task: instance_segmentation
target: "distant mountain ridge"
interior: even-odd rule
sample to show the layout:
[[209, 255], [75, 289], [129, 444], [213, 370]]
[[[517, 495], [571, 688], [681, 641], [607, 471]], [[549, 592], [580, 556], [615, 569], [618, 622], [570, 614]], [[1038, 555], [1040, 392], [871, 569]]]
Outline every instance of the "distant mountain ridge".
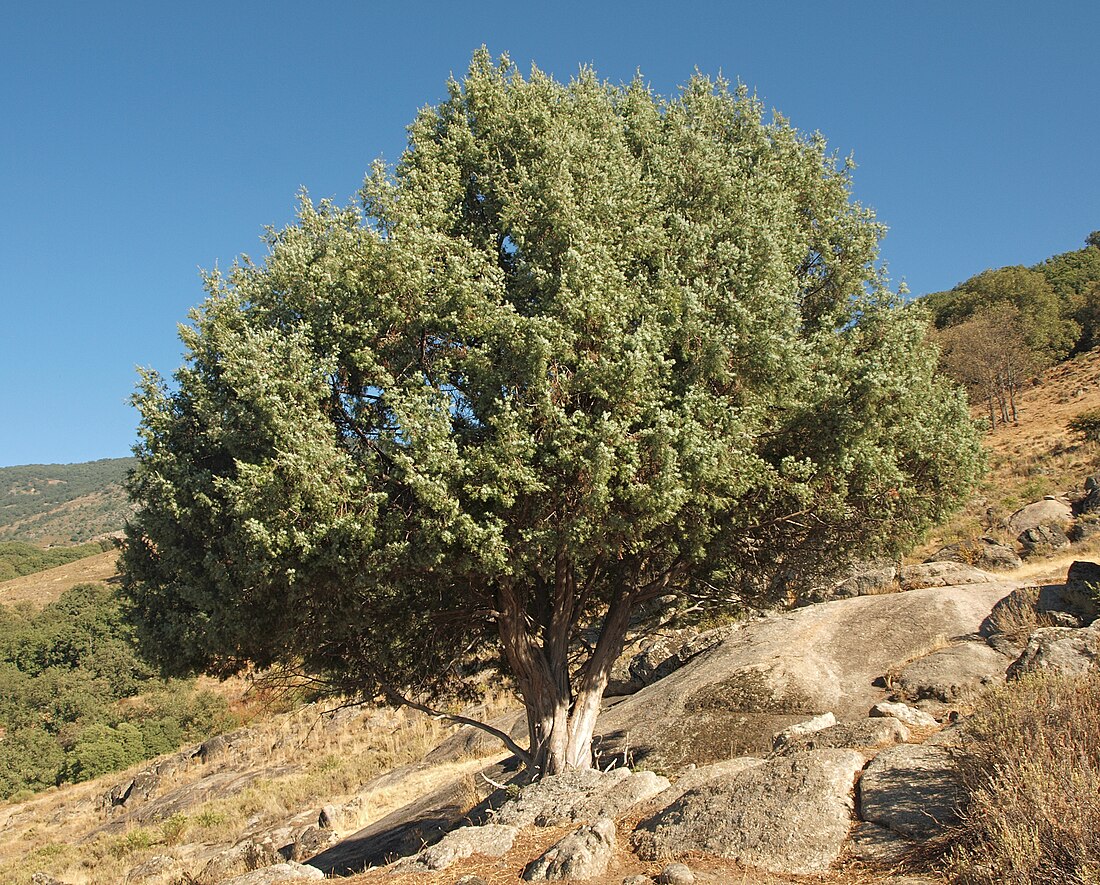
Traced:
[[136, 461], [132, 458], [118, 458], [71, 464], [36, 464], [0, 468], [0, 541], [22, 541], [40, 546], [83, 543], [105, 537], [122, 530], [131, 508], [121, 483]]

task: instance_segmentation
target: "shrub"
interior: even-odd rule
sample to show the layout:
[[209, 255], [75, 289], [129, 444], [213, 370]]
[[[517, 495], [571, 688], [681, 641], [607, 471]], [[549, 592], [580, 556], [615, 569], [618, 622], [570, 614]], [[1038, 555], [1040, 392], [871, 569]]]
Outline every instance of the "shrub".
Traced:
[[1070, 431], [1081, 435], [1088, 442], [1100, 442], [1100, 409], [1091, 409], [1078, 414], [1068, 422], [1067, 427]]
[[1100, 672], [1081, 677], [1039, 675], [1020, 680], [988, 696], [965, 727], [966, 739], [957, 768], [967, 796], [961, 829], [953, 835], [947, 862], [949, 871], [962, 883], [1100, 883]]

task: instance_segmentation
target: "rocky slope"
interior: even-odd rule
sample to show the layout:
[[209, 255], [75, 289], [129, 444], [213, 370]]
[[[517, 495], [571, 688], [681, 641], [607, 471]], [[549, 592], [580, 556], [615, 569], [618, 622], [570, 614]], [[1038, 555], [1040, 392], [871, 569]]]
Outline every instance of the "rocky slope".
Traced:
[[[675, 648], [665, 675], [627, 697], [610, 699], [600, 722], [601, 761], [632, 766], [570, 775], [518, 791], [514, 762], [465, 730], [449, 736], [421, 717], [357, 707], [326, 712], [314, 708], [162, 758], [146, 768], [9, 806], [0, 811], [0, 856], [23, 855], [10, 871], [17, 882], [39, 871], [63, 882], [254, 883], [326, 874], [339, 876], [406, 858], [349, 881], [393, 881], [510, 882], [583, 873], [593, 883], [650, 882], [672, 863], [685, 862], [696, 881], [739, 881], [779, 882], [810, 874], [820, 881], [879, 881], [913, 843], [934, 835], [952, 822], [957, 798], [951, 772], [952, 724], [977, 692], [1004, 681], [1010, 668], [1089, 663], [1097, 654], [1096, 629], [1079, 626], [1039, 629], [1026, 650], [1020, 636], [1007, 637], [996, 614], [1022, 595], [1035, 614], [1059, 612], [1064, 623], [1088, 621], [1057, 586], [1027, 594], [1018, 582], [950, 563], [908, 572], [905, 583], [957, 583], [831, 601], [729, 627], [681, 665]], [[506, 727], [516, 724], [517, 711], [481, 711]], [[25, 850], [48, 830], [53, 848]], [[371, 757], [374, 763], [346, 770], [348, 759]]]

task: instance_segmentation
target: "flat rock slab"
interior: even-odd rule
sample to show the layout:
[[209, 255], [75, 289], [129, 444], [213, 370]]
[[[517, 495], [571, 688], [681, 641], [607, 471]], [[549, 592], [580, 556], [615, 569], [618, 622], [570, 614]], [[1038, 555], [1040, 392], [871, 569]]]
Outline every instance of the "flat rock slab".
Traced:
[[614, 852], [616, 840], [615, 822], [608, 818], [602, 818], [593, 824], [584, 826], [566, 836], [549, 849], [525, 870], [523, 877], [526, 881], [554, 881], [591, 879], [605, 874]]
[[901, 670], [894, 686], [910, 701], [928, 699], [950, 704], [973, 696], [985, 688], [1004, 682], [1008, 663], [1004, 656], [984, 642], [970, 641], [949, 646], [918, 659]]
[[830, 710], [840, 722], [865, 719], [870, 708], [887, 697], [887, 690], [874, 686], [876, 679], [937, 648], [944, 640], [974, 634], [994, 605], [1015, 586], [985, 582], [961, 587], [932, 588], [897, 594], [862, 596], [819, 604], [751, 622], [677, 671], [606, 710], [596, 726], [600, 749], [604, 754], [627, 753], [635, 760], [674, 772], [690, 764], [702, 765], [738, 756], [769, 754], [775, 733]]
[[865, 770], [860, 780], [860, 817], [865, 821], [878, 824], [910, 839], [928, 839], [940, 834], [945, 828], [958, 823], [958, 810], [961, 794], [955, 778], [951, 751], [943, 746], [925, 745], [899, 745], [881, 751]]
[[734, 859], [746, 865], [780, 873], [807, 874], [824, 871], [837, 860], [852, 823], [852, 786], [865, 761], [861, 753], [850, 750], [802, 751], [769, 761], [693, 789], [638, 827], [633, 840], [641, 857], [648, 860], [673, 857], [696, 851]]
[[659, 794], [670, 787], [669, 780], [650, 771], [632, 772], [628, 769], [619, 768], [604, 772], [597, 770], [572, 771], [544, 778], [524, 788], [519, 796], [504, 805], [493, 819], [498, 823], [518, 827], [529, 825], [551, 826], [582, 822], [593, 823], [602, 818], [616, 818], [632, 806]]
[[900, 721], [892, 717], [881, 717], [840, 724], [800, 737], [781, 750], [783, 752], [810, 749], [876, 749], [907, 741], [910, 735], [908, 728]]

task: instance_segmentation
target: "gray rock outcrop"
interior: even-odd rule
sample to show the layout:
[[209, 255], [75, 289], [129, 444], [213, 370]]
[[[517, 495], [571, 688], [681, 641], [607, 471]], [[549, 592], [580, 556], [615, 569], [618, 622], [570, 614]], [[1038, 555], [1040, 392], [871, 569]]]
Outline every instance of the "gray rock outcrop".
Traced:
[[590, 879], [601, 875], [606, 871], [614, 852], [616, 836], [615, 822], [608, 818], [603, 818], [590, 825], [585, 825], [566, 836], [549, 849], [525, 870], [523, 877], [526, 881], [553, 881]]
[[551, 826], [585, 822], [593, 823], [601, 818], [615, 818], [634, 805], [659, 794], [670, 786], [669, 780], [650, 771], [632, 773], [629, 769], [619, 768], [604, 772], [594, 769], [567, 772], [544, 778], [524, 788], [519, 796], [502, 806], [494, 819], [497, 823], [520, 827], [528, 825]]
[[804, 735], [791, 741], [788, 745], [778, 748], [780, 752], [809, 749], [876, 749], [909, 740], [910, 734], [909, 729], [897, 719], [890, 717], [872, 718], [841, 724]]
[[1027, 530], [1042, 525], [1060, 525], [1071, 522], [1073, 515], [1070, 503], [1051, 497], [1024, 506], [1011, 515], [1007, 521], [1007, 527], [1011, 536], [1017, 536]]
[[457, 861], [477, 854], [490, 857], [501, 857], [511, 849], [518, 831], [516, 827], [497, 824], [485, 824], [480, 826], [462, 827], [447, 834], [437, 843], [423, 850], [413, 857], [399, 861], [391, 867], [393, 872], [432, 872], [446, 869]]
[[274, 885], [285, 882], [295, 882], [303, 880], [324, 880], [325, 876], [321, 871], [314, 867], [294, 862], [286, 862], [260, 869], [221, 881], [217, 885]]
[[851, 750], [802, 751], [748, 768], [727, 779], [721, 779], [696, 787], [638, 827], [633, 840], [642, 858], [652, 860], [698, 851], [734, 859], [745, 865], [783, 873], [808, 874], [827, 869], [838, 857], [851, 825], [853, 781], [865, 762], [861, 754]]
[[1087, 561], [1075, 561], [1070, 566], [1061, 595], [1066, 610], [1080, 618], [1083, 624], [1090, 624], [1100, 616], [1100, 564]]
[[1008, 669], [1008, 679], [1016, 679], [1033, 672], [1047, 672], [1068, 675], [1080, 675], [1100, 666], [1100, 623], [1085, 628], [1050, 627], [1037, 629], [1031, 634], [1024, 652]]
[[773, 748], [778, 750], [816, 732], [831, 728], [837, 724], [836, 716], [831, 712], [827, 712], [821, 715], [789, 727], [773, 736]]
[[874, 705], [870, 711], [870, 717], [885, 717], [892, 718], [911, 728], [924, 729], [930, 729], [938, 727], [938, 722], [932, 715], [899, 702], [881, 702]]
[[1058, 525], [1041, 524], [1025, 530], [1017, 537], [1017, 541], [1022, 547], [1024, 556], [1030, 556], [1068, 547], [1071, 542], [1065, 531]]
[[974, 634], [995, 603], [1012, 588], [1005, 585], [985, 582], [964, 587], [934, 588], [832, 601], [749, 623], [671, 675], [606, 709], [597, 726], [600, 750], [608, 756], [622, 752], [673, 772], [691, 763], [701, 765], [738, 756], [766, 755], [772, 751], [773, 735], [788, 727], [831, 710], [839, 722], [863, 720], [872, 706], [887, 699], [889, 691], [874, 684], [884, 673], [893, 672], [942, 645], [943, 637]]
[[894, 688], [910, 702], [928, 699], [948, 704], [971, 697], [986, 687], [1004, 682], [1008, 662], [1004, 657], [985, 642], [969, 641], [951, 645], [933, 652], [905, 666], [895, 679]]
[[960, 562], [947, 561], [915, 564], [903, 567], [899, 574], [900, 589], [905, 592], [928, 588], [958, 586], [995, 582], [997, 578], [993, 575], [970, 565]]
[[998, 543], [995, 539], [983, 536], [978, 538], [945, 546], [928, 558], [925, 562], [953, 562], [962, 563], [979, 569], [991, 571], [1009, 571], [1020, 567], [1023, 563], [1014, 550]]
[[850, 855], [864, 864], [880, 868], [888, 868], [895, 867], [902, 863], [914, 846], [914, 842], [887, 828], [870, 822], [861, 821], [853, 828], [849, 838], [848, 850]]

